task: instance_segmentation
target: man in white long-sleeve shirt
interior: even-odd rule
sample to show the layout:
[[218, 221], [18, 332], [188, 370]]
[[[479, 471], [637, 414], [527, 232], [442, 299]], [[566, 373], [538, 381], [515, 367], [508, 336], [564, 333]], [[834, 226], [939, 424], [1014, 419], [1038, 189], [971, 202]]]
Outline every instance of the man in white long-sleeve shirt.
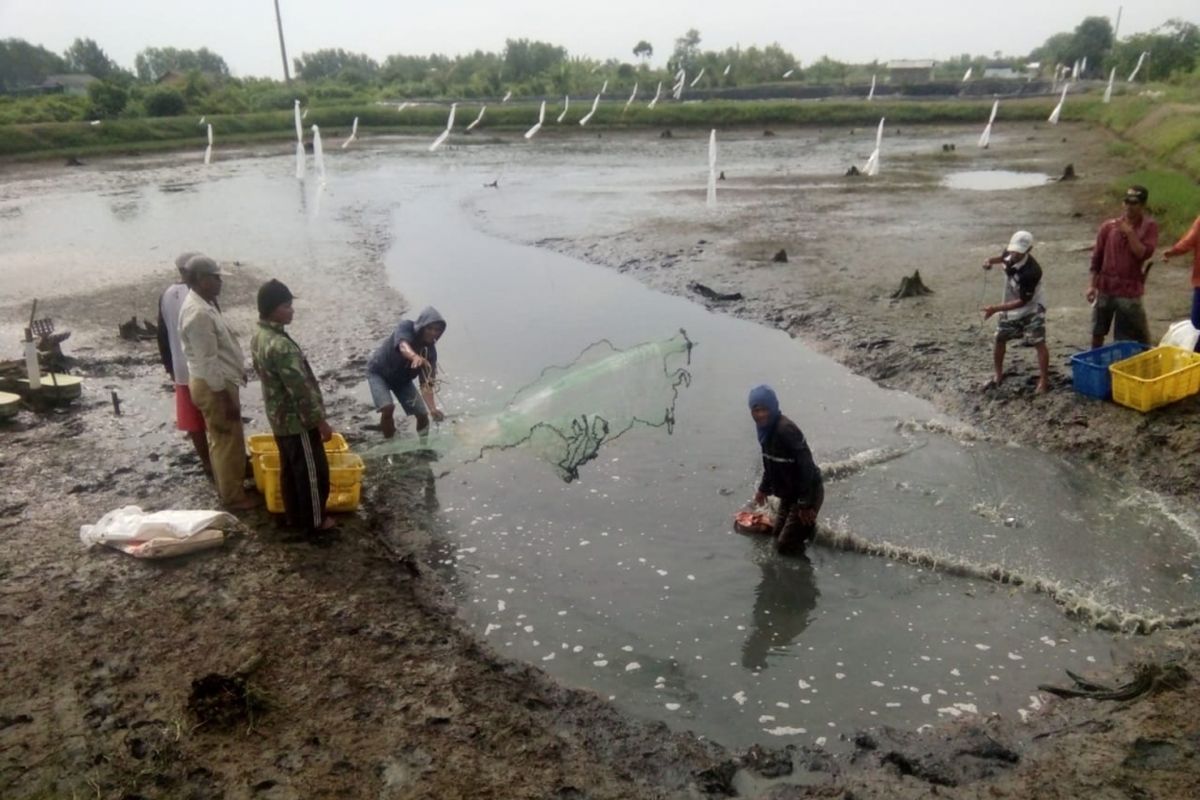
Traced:
[[190, 276], [187, 269], [187, 263], [200, 253], [186, 252], [176, 258], [175, 263], [181, 280], [167, 288], [160, 297], [157, 339], [162, 363], [173, 381], [177, 428], [187, 433], [193, 444], [206, 474], [212, 476], [212, 471], [203, 417], [200, 411], [191, 400], [187, 365], [179, 335], [179, 320], [182, 307], [190, 288]]
[[180, 312], [179, 332], [189, 372], [189, 386], [192, 399], [203, 415], [207, 429], [214, 478], [222, 505], [231, 510], [245, 510], [258, 505], [257, 498], [249, 497], [243, 487], [246, 465], [239, 390], [244, 381], [244, 355], [235, 335], [223, 316], [216, 301], [221, 291], [223, 272], [216, 262], [205, 256], [196, 256], [186, 264], [193, 282]]

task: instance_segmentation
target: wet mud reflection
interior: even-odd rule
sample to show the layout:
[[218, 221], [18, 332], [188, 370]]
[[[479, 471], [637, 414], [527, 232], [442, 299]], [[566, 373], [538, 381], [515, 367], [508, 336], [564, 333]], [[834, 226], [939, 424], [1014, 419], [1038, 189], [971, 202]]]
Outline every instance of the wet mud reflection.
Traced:
[[795, 642], [808, 627], [820, 595], [811, 560], [806, 557], [785, 559], [764, 555], [759, 564], [761, 577], [755, 592], [751, 629], [742, 647], [742, 666], [747, 670], [760, 671], [768, 668], [770, 656], [785, 655], [787, 647]]

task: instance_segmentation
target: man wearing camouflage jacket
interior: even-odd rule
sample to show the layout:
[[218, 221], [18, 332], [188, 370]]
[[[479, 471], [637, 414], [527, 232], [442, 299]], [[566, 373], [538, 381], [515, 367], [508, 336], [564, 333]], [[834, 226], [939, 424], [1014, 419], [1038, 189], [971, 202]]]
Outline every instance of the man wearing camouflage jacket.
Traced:
[[336, 525], [324, 510], [330, 488], [329, 469], [323, 443], [331, 439], [333, 432], [326, 419], [322, 395], [316, 379], [298, 344], [286, 333], [285, 328], [293, 319], [292, 293], [282, 282], [272, 279], [260, 287], [257, 298], [260, 319], [251, 344], [253, 364], [261, 382], [267, 415], [279, 449], [281, 472], [281, 487], [288, 524], [310, 533], [327, 531]]

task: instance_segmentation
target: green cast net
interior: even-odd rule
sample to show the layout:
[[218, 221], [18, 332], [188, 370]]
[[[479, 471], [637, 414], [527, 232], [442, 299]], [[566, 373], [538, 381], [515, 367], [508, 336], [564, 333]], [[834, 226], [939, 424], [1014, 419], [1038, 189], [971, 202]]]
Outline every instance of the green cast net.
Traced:
[[367, 459], [402, 453], [434, 452], [443, 460], [461, 457], [464, 462], [481, 459], [490, 451], [521, 448], [550, 464], [565, 482], [578, 479], [580, 467], [595, 458], [603, 446], [637, 427], [674, 429], [676, 403], [681, 389], [690, 385], [691, 376], [687, 369], [694, 344], [683, 329], [673, 337], [620, 349], [605, 339], [590, 345], [568, 365], [549, 367], [501, 407], [464, 416], [425, 437], [407, 437], [379, 444], [364, 454]]

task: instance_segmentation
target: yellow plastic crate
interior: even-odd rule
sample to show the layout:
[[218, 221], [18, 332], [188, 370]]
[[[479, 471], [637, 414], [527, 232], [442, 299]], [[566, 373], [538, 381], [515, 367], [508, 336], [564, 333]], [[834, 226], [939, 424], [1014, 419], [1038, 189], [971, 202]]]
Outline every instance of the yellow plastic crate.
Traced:
[[273, 434], [254, 434], [246, 437], [247, 448], [250, 458], [256, 487], [260, 493], [266, 494], [266, 486], [262, 463], [262, 456], [266, 453], [277, 454], [277, 446]]
[[[330, 471], [330, 491], [325, 508], [331, 512], [348, 512], [356, 510], [360, 504], [362, 476], [365, 468], [361, 457], [353, 453], [326, 453]], [[264, 484], [260, 490], [266, 501], [267, 510], [272, 513], [285, 513], [281, 487], [281, 471], [278, 452], [267, 452], [260, 455]]]
[[[277, 452], [277, 447], [274, 435], [269, 433], [247, 435], [246, 440], [247, 448], [251, 455], [256, 455], [269, 452]], [[349, 446], [342, 434], [334, 432], [329, 442], [324, 442], [324, 448], [327, 453], [338, 452], [349, 452]]]
[[[256, 487], [261, 493], [266, 494], [261, 456], [267, 453], [278, 453], [277, 445], [273, 434], [263, 433], [246, 436], [246, 445], [250, 456]], [[349, 451], [349, 445], [341, 434], [334, 432], [329, 442], [323, 443], [326, 453], [340, 453]]]
[[1160, 346], [1143, 353], [1110, 365], [1113, 401], [1123, 405], [1144, 412], [1175, 402], [1200, 392], [1200, 355], [1183, 349], [1169, 346]]
[[326, 506], [327, 510], [333, 512], [350, 512], [357, 509], [360, 502], [362, 479], [365, 469], [364, 463], [360, 456], [347, 452], [345, 453], [328, 453], [330, 472], [330, 491]]
[[278, 451], [276, 451], [260, 453], [252, 458], [255, 468], [255, 476], [256, 486], [265, 499], [267, 510], [272, 513], [284, 513], [284, 508], [281, 489], [281, 471]]
[[246, 437], [246, 443], [247, 449], [251, 456], [255, 456], [270, 452], [277, 452], [277, 445], [273, 434], [253, 434]]

